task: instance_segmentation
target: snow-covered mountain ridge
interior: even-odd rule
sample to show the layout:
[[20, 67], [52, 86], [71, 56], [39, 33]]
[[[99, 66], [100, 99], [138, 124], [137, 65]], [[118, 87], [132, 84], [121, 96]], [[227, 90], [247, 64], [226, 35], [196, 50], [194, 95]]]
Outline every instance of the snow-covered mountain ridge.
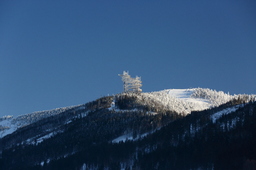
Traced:
[[[138, 98], [139, 102], [143, 101], [142, 105], [149, 105], [153, 106], [157, 103], [164, 107], [162, 109], [174, 111], [180, 114], [186, 115], [194, 111], [199, 111], [211, 108], [212, 107], [216, 107], [229, 101], [233, 99], [237, 98], [242, 95], [230, 95], [223, 92], [204, 88], [193, 88], [189, 89], [169, 89], [160, 91], [152, 92], [146, 92], [135, 96]], [[0, 138], [12, 133], [18, 129], [45, 118], [59, 114], [60, 114], [70, 109], [80, 109], [86, 107], [83, 105], [76, 105], [78, 106], [73, 106], [54, 109], [52, 110], [40, 111], [15, 117], [11, 116], [5, 116], [0, 119]], [[114, 103], [109, 108], [117, 112], [121, 111], [123, 110], [115, 107], [115, 101], [111, 103]], [[246, 95], [248, 100], [255, 101], [255, 95]], [[127, 93], [127, 95], [134, 95], [134, 93]], [[154, 101], [154, 104], [153, 104], [149, 101]], [[121, 93], [115, 96], [124, 94]], [[155, 111], [154, 114], [158, 114]]]
[[216, 107], [227, 102], [236, 97], [225, 93], [221, 91], [217, 91], [208, 89], [198, 88], [194, 88], [190, 89], [169, 89], [161, 91], [148, 93], [143, 94], [146, 95], [150, 97], [152, 97], [159, 101], [169, 110], [173, 110], [179, 113], [186, 114], [192, 113], [190, 112], [193, 111], [199, 111], [211, 108], [212, 107]]
[[9, 115], [4, 117], [0, 118], [0, 138], [12, 133], [17, 130], [17, 129], [28, 125], [42, 119], [59, 114], [67, 110], [81, 107], [83, 105], [78, 105], [76, 106], [72, 106], [68, 107], [58, 108], [50, 110], [38, 111], [31, 113], [14, 117]]
[[[144, 169], [151, 169], [151, 167], [158, 167], [155, 169], [171, 169], [191, 169], [191, 167], [201, 167], [201, 169], [208, 169], [224, 163], [215, 161], [220, 155], [227, 154], [229, 150], [234, 150], [233, 146], [241, 146], [241, 142], [245, 142], [242, 150], [247, 152], [237, 151], [243, 160], [252, 158], [250, 154], [256, 140], [255, 126], [256, 116], [256, 106], [255, 95], [230, 95], [223, 92], [208, 89], [194, 88], [192, 89], [170, 89], [147, 93], [137, 93], [131, 92], [102, 97], [82, 105], [32, 113], [16, 117], [6, 116], [0, 119], [3, 135], [0, 139], [0, 169], [19, 169], [22, 165], [23, 169], [66, 169], [79, 169], [84, 166], [89, 169], [103, 167], [107, 169], [133, 169], [137, 167]], [[201, 154], [204, 158], [208, 156], [206, 165], [201, 161], [194, 165], [194, 158]], [[186, 153], [193, 156], [188, 157], [186, 162], [193, 161], [184, 168], [182, 167]], [[166, 164], [158, 160], [158, 157], [168, 162], [178, 160], [177, 164]], [[152, 166], [147, 164], [153, 160]], [[152, 154], [152, 158], [146, 158]], [[147, 163], [144, 165], [144, 158]], [[211, 154], [207, 155], [210, 150]]]

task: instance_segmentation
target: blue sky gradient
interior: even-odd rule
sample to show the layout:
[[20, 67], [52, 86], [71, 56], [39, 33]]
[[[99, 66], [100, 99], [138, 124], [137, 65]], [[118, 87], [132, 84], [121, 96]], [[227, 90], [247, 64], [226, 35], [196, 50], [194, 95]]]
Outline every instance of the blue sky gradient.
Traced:
[[141, 76], [143, 82], [142, 91], [147, 92], [173, 88], [192, 88], [197, 87], [208, 88], [232, 94], [256, 94], [256, 10], [256, 0], [233, 0], [211, 1], [200, 0], [196, 1], [187, 0], [183, 1], [169, 0], [158, 1], [154, 0], [128, 1], [113, 0], [109, 1], [102, 0], [88, 1], [54, 1], [50, 0], [40, 1], [31, 0], [21, 1], [1, 0], [0, 8], [0, 116], [9, 115], [18, 115], [32, 112], [85, 103], [103, 96], [122, 92], [122, 85], [121, 78], [116, 75], [127, 69], [132, 76]]

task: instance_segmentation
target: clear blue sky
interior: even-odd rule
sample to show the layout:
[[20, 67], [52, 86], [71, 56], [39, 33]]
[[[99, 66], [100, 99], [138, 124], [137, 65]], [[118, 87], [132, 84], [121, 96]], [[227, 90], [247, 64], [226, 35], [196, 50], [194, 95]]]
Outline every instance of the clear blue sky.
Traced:
[[66, 1], [48, 0], [41, 1], [31, 0], [0, 0], [0, 116], [9, 115], [18, 115], [32, 112], [85, 103], [103, 96], [122, 92], [122, 85], [121, 78], [116, 76], [126, 70], [133, 76], [141, 76], [143, 82], [142, 91], [147, 92], [173, 88], [191, 88], [196, 87], [209, 88], [234, 94], [244, 93], [249, 94], [256, 94], [256, 0], [223, 0], [211, 1], [199, 0], [195, 1], [189, 0], [180, 1], [176, 0], [109, 0], [79, 0]]

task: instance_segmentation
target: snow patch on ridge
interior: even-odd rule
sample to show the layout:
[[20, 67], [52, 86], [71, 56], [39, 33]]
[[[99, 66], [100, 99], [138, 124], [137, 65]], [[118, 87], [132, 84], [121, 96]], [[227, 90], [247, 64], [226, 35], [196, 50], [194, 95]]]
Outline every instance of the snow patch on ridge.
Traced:
[[163, 104], [165, 108], [169, 110], [173, 110], [177, 112], [185, 115], [190, 113], [193, 111], [199, 111], [203, 110], [223, 104], [229, 101], [234, 97], [225, 93], [221, 91], [218, 92], [213, 90], [207, 89], [198, 88], [194, 88], [192, 89], [169, 89], [161, 91], [148, 93], [142, 93], [149, 98], [152, 98], [158, 101]]

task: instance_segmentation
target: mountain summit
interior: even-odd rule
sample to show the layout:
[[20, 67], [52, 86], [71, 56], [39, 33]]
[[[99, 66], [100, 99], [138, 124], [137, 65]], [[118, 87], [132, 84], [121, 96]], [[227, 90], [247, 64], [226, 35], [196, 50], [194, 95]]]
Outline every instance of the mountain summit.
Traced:
[[[141, 103], [143, 105], [150, 105], [152, 106], [150, 102], [157, 103], [155, 107], [160, 106], [162, 110], [163, 108], [167, 110], [174, 111], [180, 114], [188, 114], [192, 111], [198, 111], [208, 109], [212, 107], [215, 107], [227, 102], [233, 98], [236, 98], [236, 96], [232, 96], [224, 93], [223, 91], [218, 92], [213, 90], [200, 88], [194, 88], [192, 89], [170, 89], [161, 91], [146, 93], [137, 94], [135, 93], [124, 93], [116, 95], [117, 96], [132, 96], [137, 98], [137, 102]], [[75, 110], [84, 109], [84, 105], [76, 105], [78, 106], [73, 106], [43, 111], [39, 111], [32, 113], [23, 115], [16, 117], [10, 116], [10, 115], [0, 118], [0, 136], [1, 138], [16, 131], [18, 128], [26, 126], [42, 119], [62, 113], [68, 110]], [[115, 105], [114, 98], [111, 106], [114, 110], [113, 105]]]
[[[256, 118], [256, 100], [255, 95], [230, 95], [220, 91], [200, 88], [190, 89], [170, 89], [148, 93], [126, 92], [112, 96], [106, 96], [85, 104], [46, 111], [36, 112], [16, 117], [6, 116], [0, 119], [0, 146], [1, 150], [0, 169], [7, 169], [198, 169], [229, 168], [235, 165], [229, 161], [236, 159], [240, 169], [244, 166], [255, 166], [251, 160], [256, 160], [256, 152], [251, 152], [255, 147], [253, 143], [256, 139], [256, 135], [254, 131]], [[226, 163], [219, 159], [226, 154], [230, 154], [231, 150], [237, 153], [225, 159]], [[243, 141], [243, 145], [239, 146], [240, 141]], [[186, 166], [181, 162], [186, 161]]]

